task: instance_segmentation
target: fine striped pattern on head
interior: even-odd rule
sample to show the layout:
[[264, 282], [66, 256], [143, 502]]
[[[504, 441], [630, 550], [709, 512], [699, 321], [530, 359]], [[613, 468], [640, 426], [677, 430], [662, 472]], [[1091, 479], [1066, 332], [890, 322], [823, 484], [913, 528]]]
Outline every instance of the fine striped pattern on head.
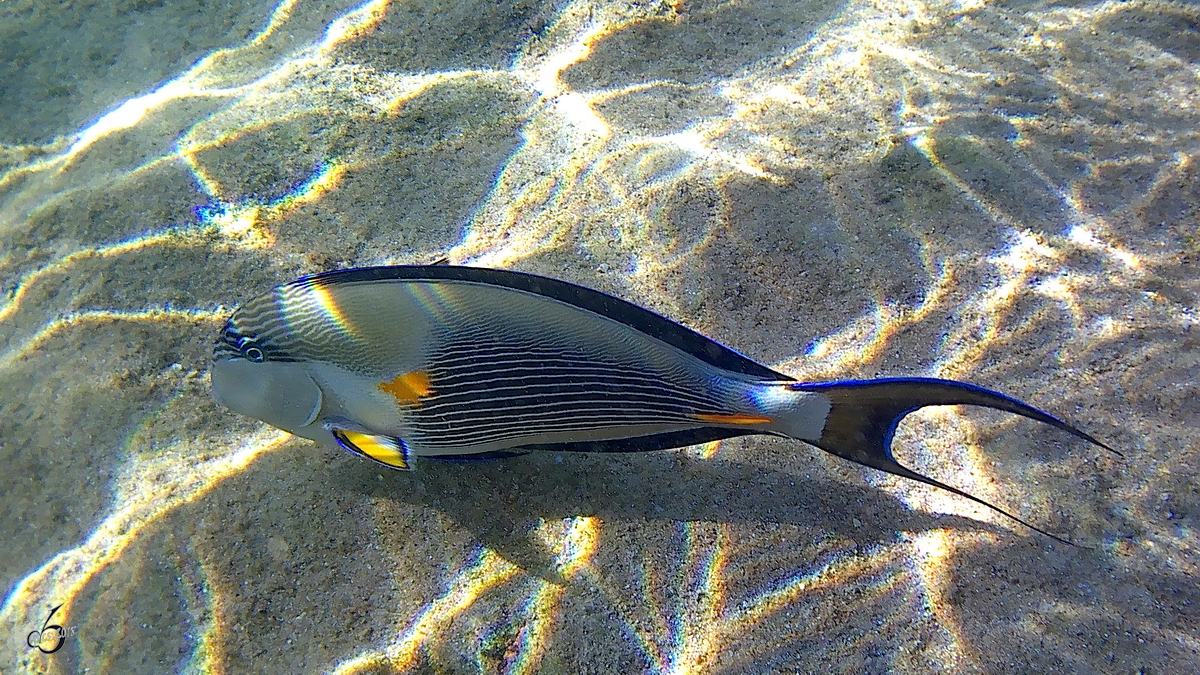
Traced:
[[319, 342], [328, 341], [334, 331], [328, 324], [320, 320], [320, 313], [313, 295], [297, 284], [291, 283], [277, 287], [269, 293], [253, 298], [238, 309], [226, 324], [214, 352], [216, 358], [230, 358], [242, 355], [243, 349], [242, 341], [250, 340], [263, 351], [268, 361], [297, 361], [297, 337], [291, 327], [301, 322], [312, 335], [308, 338]]
[[[356, 373], [375, 373], [387, 370], [390, 358], [405, 337], [402, 331], [391, 329], [387, 320], [378, 318], [371, 305], [380, 303], [385, 310], [393, 299], [378, 292], [386, 287], [371, 289], [316, 285], [306, 278], [277, 287], [272, 292], [253, 299], [237, 311], [228, 323], [215, 352], [216, 357], [238, 356], [238, 340], [250, 339], [265, 352], [267, 361], [292, 361], [301, 360], [336, 363]], [[364, 329], [374, 330], [365, 334]]]

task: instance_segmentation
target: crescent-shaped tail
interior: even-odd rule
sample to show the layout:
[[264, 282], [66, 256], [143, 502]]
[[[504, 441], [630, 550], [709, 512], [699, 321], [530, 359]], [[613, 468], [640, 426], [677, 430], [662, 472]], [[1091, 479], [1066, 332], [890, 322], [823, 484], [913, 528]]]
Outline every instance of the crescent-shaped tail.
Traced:
[[981, 504], [1057, 541], [1072, 545], [1073, 543], [1039, 528], [999, 507], [964, 491], [918, 473], [898, 463], [893, 457], [891, 447], [893, 436], [900, 421], [908, 414], [924, 407], [939, 405], [977, 405], [1010, 412], [1051, 425], [1120, 456], [1119, 452], [1069, 423], [1016, 399], [988, 389], [956, 381], [932, 378], [886, 378], [823, 383], [796, 383], [787, 385], [793, 390], [819, 393], [830, 400], [830, 409], [820, 438], [804, 440], [830, 453], [857, 463], [943, 489]]

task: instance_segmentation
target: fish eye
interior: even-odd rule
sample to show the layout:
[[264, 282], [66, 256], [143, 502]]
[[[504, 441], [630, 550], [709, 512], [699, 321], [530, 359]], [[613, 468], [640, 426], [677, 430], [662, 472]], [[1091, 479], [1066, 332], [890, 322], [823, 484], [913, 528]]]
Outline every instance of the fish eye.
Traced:
[[253, 338], [243, 337], [238, 342], [238, 347], [243, 358], [254, 363], [263, 363], [266, 359], [266, 355], [263, 349], [256, 344]]

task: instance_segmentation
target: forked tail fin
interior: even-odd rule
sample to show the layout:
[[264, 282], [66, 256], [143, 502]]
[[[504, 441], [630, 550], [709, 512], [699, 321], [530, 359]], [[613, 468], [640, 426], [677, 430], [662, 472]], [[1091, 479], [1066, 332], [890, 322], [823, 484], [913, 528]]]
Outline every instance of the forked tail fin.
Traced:
[[832, 454], [870, 467], [946, 490], [981, 504], [1055, 540], [1068, 544], [1073, 543], [1037, 527], [999, 507], [963, 491], [912, 471], [895, 461], [891, 449], [892, 438], [899, 422], [910, 413], [927, 406], [964, 404], [982, 406], [1010, 412], [1051, 425], [1121, 456], [1119, 452], [1077, 428], [1047, 413], [1006, 395], [980, 387], [960, 382], [933, 378], [886, 378], [873, 380], [858, 380], [824, 383], [796, 383], [789, 386], [794, 390], [818, 393], [829, 399], [831, 406], [820, 439], [807, 441]]

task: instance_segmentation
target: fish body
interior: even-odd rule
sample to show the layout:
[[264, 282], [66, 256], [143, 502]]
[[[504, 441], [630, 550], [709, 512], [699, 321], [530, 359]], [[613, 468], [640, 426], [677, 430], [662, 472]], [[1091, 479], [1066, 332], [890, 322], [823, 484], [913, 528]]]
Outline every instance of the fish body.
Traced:
[[328, 447], [340, 447], [393, 468], [412, 469], [417, 457], [452, 459], [500, 457], [536, 450], [623, 451], [665, 449], [747, 434], [769, 434], [801, 440], [853, 461], [938, 486], [979, 502], [975, 497], [906, 469], [893, 460], [890, 447], [894, 428], [905, 415], [923, 406], [967, 403], [1002, 409], [1046, 422], [1100, 446], [1099, 441], [1052, 416], [1002, 394], [963, 383], [927, 377], [824, 383], [800, 383], [659, 315], [604, 293], [545, 277], [503, 270], [434, 265], [357, 268], [308, 276], [280, 286], [240, 307], [229, 319], [214, 350], [212, 393], [227, 407]]

